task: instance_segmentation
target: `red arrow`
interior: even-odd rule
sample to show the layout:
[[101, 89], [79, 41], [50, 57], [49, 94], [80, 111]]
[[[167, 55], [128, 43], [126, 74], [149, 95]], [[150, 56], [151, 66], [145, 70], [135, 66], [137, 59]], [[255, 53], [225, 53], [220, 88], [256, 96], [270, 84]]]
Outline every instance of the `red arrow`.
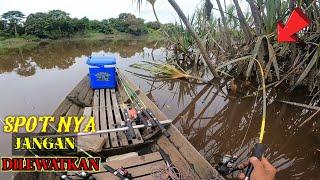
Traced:
[[281, 23], [283, 22], [278, 22], [278, 42], [297, 42], [298, 40], [298, 38], [296, 34], [298, 32], [304, 28], [310, 25], [311, 21], [308, 18], [302, 11], [300, 8], [295, 8], [290, 16], [286, 25], [285, 26]]

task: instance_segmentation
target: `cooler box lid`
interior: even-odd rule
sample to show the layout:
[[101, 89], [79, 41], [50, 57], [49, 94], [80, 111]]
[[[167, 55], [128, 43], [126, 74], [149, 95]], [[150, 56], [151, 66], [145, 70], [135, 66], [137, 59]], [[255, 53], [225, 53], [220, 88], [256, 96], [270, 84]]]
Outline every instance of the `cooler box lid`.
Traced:
[[98, 66], [100, 67], [106, 65], [115, 65], [116, 63], [116, 58], [111, 56], [90, 56], [87, 61], [87, 64], [91, 66]]

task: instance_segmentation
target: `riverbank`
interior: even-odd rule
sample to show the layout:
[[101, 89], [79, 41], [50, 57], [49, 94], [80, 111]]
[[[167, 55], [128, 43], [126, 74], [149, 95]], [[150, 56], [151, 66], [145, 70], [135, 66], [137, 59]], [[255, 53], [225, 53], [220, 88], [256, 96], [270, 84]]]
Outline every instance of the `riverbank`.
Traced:
[[3, 52], [10, 49], [21, 48], [21, 47], [30, 46], [30, 47], [39, 45], [44, 43], [48, 43], [66, 41], [92, 40], [134, 40], [155, 41], [160, 41], [164, 39], [160, 32], [158, 31], [152, 31], [148, 33], [148, 34], [140, 36], [136, 36], [131, 34], [118, 32], [113, 34], [106, 34], [100, 33], [90, 32], [83, 34], [79, 34], [72, 36], [74, 37], [59, 39], [54, 40], [50, 39], [40, 39], [33, 36], [23, 36], [15, 38], [11, 38], [0, 40], [0, 52]]

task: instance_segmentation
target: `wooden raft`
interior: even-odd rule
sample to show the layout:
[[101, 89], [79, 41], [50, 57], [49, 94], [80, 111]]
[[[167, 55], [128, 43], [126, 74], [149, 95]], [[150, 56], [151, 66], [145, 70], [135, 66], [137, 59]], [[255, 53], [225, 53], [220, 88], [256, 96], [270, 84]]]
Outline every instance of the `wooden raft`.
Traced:
[[[96, 131], [100, 130], [113, 129], [122, 125], [124, 121], [123, 111], [125, 107], [122, 99], [116, 89], [102, 89], [98, 90], [94, 90], [93, 99], [93, 107], [88, 107], [84, 108], [83, 114], [86, 118], [85, 119], [86, 122], [91, 115], [95, 118]], [[83, 150], [87, 150], [95, 152], [99, 152], [103, 149], [123, 147], [125, 146], [139, 144], [144, 142], [139, 130], [135, 130], [136, 138], [129, 141], [126, 136], [124, 132], [115, 132], [104, 134], [78, 138], [78, 144]], [[83, 131], [84, 127], [81, 127], [80, 131]]]
[[[104, 163], [115, 169], [122, 167], [128, 171], [132, 176], [134, 179], [143, 180], [148, 180], [148, 179], [152, 180], [156, 179], [155, 176], [155, 170], [160, 169], [166, 167], [166, 164], [161, 155], [159, 152], [156, 152], [152, 153], [140, 156], [133, 157], [122, 160], [117, 160]], [[99, 173], [101, 174], [97, 174], [93, 175], [97, 180], [119, 180], [119, 178], [110, 173]], [[100, 167], [101, 170], [103, 170], [103, 167]]]

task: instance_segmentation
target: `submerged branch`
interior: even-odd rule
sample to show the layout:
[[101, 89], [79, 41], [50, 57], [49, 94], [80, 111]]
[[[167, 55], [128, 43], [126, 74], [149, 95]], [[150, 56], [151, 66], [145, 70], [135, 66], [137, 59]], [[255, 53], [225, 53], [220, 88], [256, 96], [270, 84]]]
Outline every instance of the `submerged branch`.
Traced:
[[287, 101], [277, 101], [283, 103], [290, 105], [299, 107], [311, 110], [316, 110], [316, 111], [320, 110], [320, 107], [308, 105], [306, 104], [299, 103]]
[[320, 111], [320, 107], [316, 106], [313, 106], [305, 104], [293, 102], [285, 101], [277, 101], [279, 102], [294, 106], [300, 107], [306, 109], [313, 110], [317, 111], [314, 113], [309, 117], [302, 123], [298, 126], [301, 127], [311, 121]]

